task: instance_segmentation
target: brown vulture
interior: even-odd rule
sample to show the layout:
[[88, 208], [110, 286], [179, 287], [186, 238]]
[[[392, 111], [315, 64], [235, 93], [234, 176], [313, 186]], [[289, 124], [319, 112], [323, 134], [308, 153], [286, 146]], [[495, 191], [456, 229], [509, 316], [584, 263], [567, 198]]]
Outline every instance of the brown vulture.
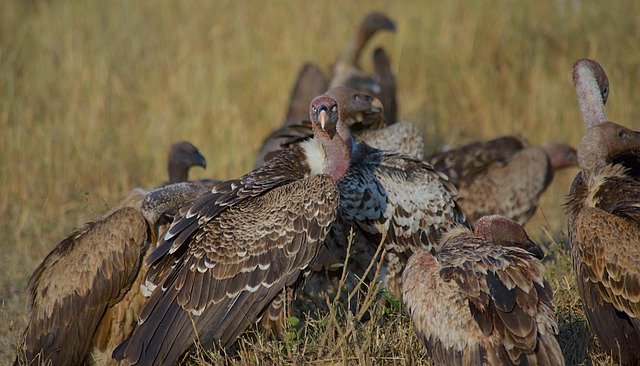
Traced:
[[480, 218], [476, 223], [474, 232], [467, 228], [452, 229], [441, 238], [439, 247], [434, 254], [426, 250], [420, 250], [410, 258], [403, 276], [403, 300], [413, 321], [414, 327], [435, 365], [564, 365], [564, 359], [555, 336], [558, 331], [553, 314], [551, 287], [543, 277], [542, 252], [528, 237], [523, 228], [514, 221], [495, 215]]
[[640, 363], [640, 157], [640, 133], [608, 121], [604, 108], [608, 91], [608, 82], [605, 72], [597, 62], [587, 59], [580, 59], [573, 66], [573, 77], [584, 122], [587, 129], [578, 148], [578, 160], [581, 171], [576, 177], [570, 189], [566, 205], [569, 217], [569, 235], [572, 257], [577, 280], [578, 289], [588, 321], [600, 342], [621, 364], [634, 365]]

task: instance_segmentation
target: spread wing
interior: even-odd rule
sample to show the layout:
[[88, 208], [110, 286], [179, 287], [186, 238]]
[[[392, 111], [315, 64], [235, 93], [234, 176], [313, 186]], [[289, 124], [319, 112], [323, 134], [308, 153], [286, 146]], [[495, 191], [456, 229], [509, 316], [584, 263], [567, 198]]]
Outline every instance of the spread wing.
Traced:
[[364, 232], [375, 237], [374, 242], [376, 246], [385, 231], [387, 240], [398, 252], [403, 252], [410, 248], [416, 248], [424, 246], [432, 247], [441, 233], [457, 223], [464, 222], [464, 218], [454, 200], [457, 190], [442, 173], [436, 171], [428, 164], [405, 156], [373, 149], [361, 143], [363, 160], [353, 162], [347, 175], [339, 184], [341, 195], [340, 205], [341, 213], [346, 219]]
[[142, 259], [147, 247], [147, 223], [139, 210], [124, 207], [95, 222], [89, 223], [60, 242], [35, 271], [29, 281], [31, 312], [28, 326], [24, 335], [24, 344], [27, 361], [36, 360], [51, 360], [52, 364], [80, 364], [88, 350], [97, 327], [106, 310], [118, 302], [130, 288], [142, 263]]
[[517, 152], [524, 148], [524, 142], [519, 138], [512, 136], [505, 136], [490, 141], [476, 142], [465, 145], [458, 148], [434, 154], [427, 159], [436, 169], [445, 173], [458, 185], [465, 185], [484, 175], [488, 167], [495, 164], [503, 165]]
[[[318, 175], [293, 181], [284, 175], [277, 179], [263, 169], [257, 171], [264, 180], [263, 184], [247, 177], [228, 184], [227, 193], [213, 193], [197, 201], [186, 214], [175, 221], [157, 250], [161, 255], [152, 254], [154, 263], [147, 279], [157, 285], [143, 311], [138, 325], [127, 340], [114, 352], [114, 356], [130, 363], [157, 364], [175, 363], [181, 355], [191, 347], [197, 336], [201, 343], [208, 347], [215, 341], [225, 346], [231, 343], [254, 322], [258, 320], [267, 306], [287, 286], [293, 285], [312, 260], [335, 217], [339, 198], [336, 185], [328, 176]], [[239, 183], [247, 187], [253, 185], [253, 189], [239, 188]]]

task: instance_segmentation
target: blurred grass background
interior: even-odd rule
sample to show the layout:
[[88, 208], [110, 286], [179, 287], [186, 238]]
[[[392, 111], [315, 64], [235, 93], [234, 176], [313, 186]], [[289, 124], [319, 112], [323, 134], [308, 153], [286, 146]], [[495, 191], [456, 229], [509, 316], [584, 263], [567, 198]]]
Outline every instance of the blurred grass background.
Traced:
[[[640, 113], [640, 3], [633, 1], [604, 2], [562, 1], [444, 1], [211, 1], [83, 1], [7, 0], [0, 2], [0, 222], [2, 270], [0, 274], [0, 364], [12, 360], [13, 346], [25, 324], [27, 279], [32, 271], [61, 238], [88, 220], [96, 217], [135, 186], [153, 187], [166, 179], [166, 153], [170, 143], [184, 138], [193, 142], [208, 159], [207, 170], [195, 170], [193, 177], [231, 178], [250, 170], [263, 138], [282, 121], [293, 80], [302, 62], [313, 60], [326, 69], [342, 49], [353, 28], [369, 10], [383, 10], [397, 22], [398, 33], [377, 35], [369, 46], [385, 45], [398, 76], [400, 118], [420, 124], [431, 149], [507, 134], [520, 134], [536, 145], [555, 140], [578, 145], [583, 129], [571, 78], [571, 64], [580, 57], [593, 57], [603, 65], [610, 78], [609, 118], [637, 130]], [[570, 271], [570, 260], [560, 244], [550, 246], [559, 259], [548, 264], [563, 332], [561, 340], [575, 362], [585, 362], [588, 339]], [[561, 206], [576, 169], [559, 173], [542, 201], [540, 211], [527, 227], [531, 237], [542, 241], [564, 243], [566, 220]], [[371, 69], [369, 51], [365, 51], [364, 69]]]

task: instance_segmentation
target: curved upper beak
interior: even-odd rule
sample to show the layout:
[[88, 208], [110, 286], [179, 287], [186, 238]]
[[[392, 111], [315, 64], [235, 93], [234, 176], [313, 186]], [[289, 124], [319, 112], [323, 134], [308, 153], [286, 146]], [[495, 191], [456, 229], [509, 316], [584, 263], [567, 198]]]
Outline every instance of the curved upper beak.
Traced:
[[200, 166], [205, 169], [207, 165], [205, 157], [202, 154], [198, 153], [196, 158], [195, 163], [196, 166]]
[[319, 119], [320, 125], [323, 130], [325, 129], [326, 122], [328, 117], [326, 109], [321, 109], [319, 113]]
[[544, 258], [544, 253], [540, 247], [534, 242], [532, 240], [528, 240], [527, 245], [524, 250], [526, 250], [532, 254], [537, 258], [541, 260]]

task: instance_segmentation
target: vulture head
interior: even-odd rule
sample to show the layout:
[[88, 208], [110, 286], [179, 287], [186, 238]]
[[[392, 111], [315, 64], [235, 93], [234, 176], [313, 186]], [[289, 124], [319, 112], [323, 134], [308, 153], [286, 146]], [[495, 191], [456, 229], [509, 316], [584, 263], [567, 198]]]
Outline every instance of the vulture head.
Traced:
[[551, 143], [544, 148], [552, 167], [554, 171], [570, 167], [578, 166], [577, 152], [574, 148], [567, 144], [561, 143]]
[[325, 161], [323, 164], [327, 167], [327, 172], [333, 179], [336, 182], [342, 179], [346, 174], [350, 165], [351, 145], [351, 136], [348, 127], [342, 122], [338, 108], [338, 103], [332, 98], [326, 95], [321, 95], [313, 99], [310, 108], [310, 117], [315, 140], [321, 143], [325, 156]]
[[325, 95], [316, 97], [312, 102], [310, 109], [310, 117], [313, 129], [315, 134], [328, 138], [329, 140], [333, 139], [338, 131], [338, 125], [339, 115], [337, 102], [332, 98]]
[[188, 180], [188, 172], [191, 167], [195, 166], [199, 166], [206, 169], [206, 161], [204, 157], [194, 145], [187, 141], [182, 141], [171, 145], [168, 155], [168, 161], [169, 183], [176, 183], [186, 181]]
[[497, 245], [514, 247], [518, 247], [526, 250], [539, 259], [543, 258], [544, 254], [541, 248], [529, 238], [526, 232], [522, 226], [516, 222], [503, 216], [494, 215], [484, 216], [477, 220], [475, 224], [474, 233], [476, 236], [489, 241]]
[[384, 116], [384, 111], [382, 102], [378, 99], [360, 91], [345, 87], [335, 87], [328, 90], [325, 94], [335, 100], [338, 105], [340, 118], [349, 128], [351, 132], [356, 133], [366, 130], [376, 129], [380, 129], [387, 126], [387, 122]]
[[605, 122], [596, 125], [587, 130], [581, 141], [578, 151], [578, 161], [581, 168], [588, 172], [603, 168], [608, 162], [610, 157], [626, 151], [640, 149], [640, 132], [634, 131], [612, 122]]
[[589, 59], [580, 59], [574, 63], [572, 74], [579, 105], [584, 122], [587, 128], [589, 128], [597, 124], [607, 122], [607, 117], [604, 109], [609, 93], [609, 84], [607, 76], [604, 70], [596, 61]]

